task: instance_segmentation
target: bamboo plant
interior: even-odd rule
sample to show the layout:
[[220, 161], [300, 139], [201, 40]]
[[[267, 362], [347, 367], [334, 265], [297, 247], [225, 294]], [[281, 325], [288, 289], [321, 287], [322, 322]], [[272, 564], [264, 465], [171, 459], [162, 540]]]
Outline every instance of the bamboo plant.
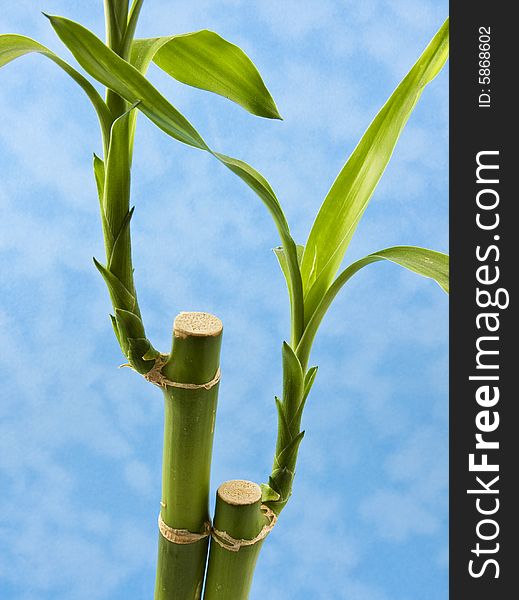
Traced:
[[[63, 17], [46, 15], [55, 32], [76, 59], [84, 74], [37, 41], [15, 34], [0, 35], [0, 67], [27, 53], [38, 52], [54, 62], [76, 81], [91, 101], [99, 119], [102, 151], [93, 158], [106, 254], [104, 264], [93, 259], [106, 284], [113, 307], [112, 326], [128, 366], [162, 389], [165, 407], [162, 487], [155, 600], [214, 600], [247, 600], [259, 551], [291, 495], [299, 447], [304, 435], [301, 425], [304, 408], [318, 369], [308, 366], [312, 344], [320, 324], [337, 293], [354, 274], [367, 265], [384, 259], [435, 281], [448, 293], [448, 257], [440, 252], [409, 246], [396, 246], [376, 251], [339, 271], [354, 232], [385, 169], [404, 126], [426, 85], [438, 74], [448, 57], [448, 21], [443, 25], [367, 129], [327, 194], [304, 246], [295, 243], [278, 199], [268, 181], [249, 164], [213, 150], [188, 120], [145, 77], [151, 61], [179, 82], [224, 96], [256, 116], [280, 120], [276, 105], [252, 61], [236, 46], [210, 31], [143, 39], [134, 38], [143, 0], [105, 0], [106, 42], [81, 25]], [[268, 207], [282, 244], [274, 250], [287, 283], [290, 306], [290, 337], [282, 346], [283, 395], [275, 399], [278, 415], [278, 434], [272, 471], [263, 485], [241, 480], [226, 482], [218, 488], [214, 521], [209, 517], [210, 469], [218, 390], [222, 325], [217, 317], [203, 313], [180, 313], [174, 324], [172, 349], [167, 355], [158, 351], [147, 338], [137, 299], [132, 262], [130, 227], [134, 210], [130, 203], [130, 181], [137, 115], [139, 111], [173, 139], [208, 153], [246, 183]], [[107, 88], [104, 99], [88, 77]]]

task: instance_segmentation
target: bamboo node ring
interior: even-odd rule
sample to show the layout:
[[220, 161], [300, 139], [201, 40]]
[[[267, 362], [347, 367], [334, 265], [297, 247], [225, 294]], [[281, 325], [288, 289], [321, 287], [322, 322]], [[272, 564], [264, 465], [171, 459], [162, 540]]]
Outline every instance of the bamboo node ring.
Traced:
[[184, 529], [176, 529], [169, 526], [164, 522], [161, 515], [159, 513], [158, 521], [158, 525], [160, 533], [165, 539], [172, 543], [182, 545], [186, 545], [194, 543], [206, 538], [211, 534], [211, 524], [209, 520], [204, 523], [204, 528], [202, 532], [194, 532]]
[[212, 527], [211, 534], [212, 539], [224, 549], [233, 552], [238, 552], [242, 547], [246, 547], [254, 545], [267, 537], [274, 527], [277, 521], [277, 515], [270, 508], [263, 504], [260, 509], [264, 512], [265, 516], [268, 520], [268, 523], [264, 525], [260, 532], [252, 539], [235, 539], [226, 532], [217, 530]]
[[166, 363], [169, 357], [168, 355], [161, 354], [155, 359], [155, 363], [149, 372], [143, 375], [146, 380], [163, 389], [165, 389], [169, 386], [181, 389], [192, 390], [204, 389], [209, 390], [219, 383], [221, 378], [220, 368], [218, 368], [214, 376], [210, 381], [200, 384], [176, 382], [170, 380], [162, 373], [162, 369]]

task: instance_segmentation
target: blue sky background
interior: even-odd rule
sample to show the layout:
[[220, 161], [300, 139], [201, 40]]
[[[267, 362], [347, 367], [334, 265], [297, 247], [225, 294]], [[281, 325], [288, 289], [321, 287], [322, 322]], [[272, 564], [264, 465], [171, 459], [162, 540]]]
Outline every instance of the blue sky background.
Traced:
[[[128, 370], [116, 369], [122, 358], [111, 331], [107, 293], [90, 257], [104, 257], [90, 153], [100, 150], [96, 118], [81, 90], [48, 60], [31, 55], [0, 71], [0, 275], [2, 291], [0, 305], [0, 597], [7, 600], [150, 599], [153, 589], [159, 501], [162, 435], [162, 395]], [[447, 597], [447, 298], [437, 285], [389, 264], [377, 264], [364, 269], [337, 298], [319, 333], [310, 362], [321, 367], [304, 416], [305, 439], [302, 445], [293, 498], [262, 551], [251, 598], [375, 600], [439, 600]], [[256, 118], [221, 98], [179, 85], [153, 67], [149, 76], [217, 149], [248, 160], [267, 177], [280, 197], [297, 241], [303, 242], [324, 195], [366, 126], [444, 20], [448, 10], [446, 0], [321, 0], [312, 2], [231, 0], [184, 2], [146, 1], [138, 35], [151, 36], [211, 28], [244, 48], [262, 73], [286, 121], [272, 122]], [[173, 317], [181, 310], [207, 310], [221, 316], [225, 326], [220, 401], [214, 451], [213, 486], [231, 477], [263, 481], [270, 470], [276, 430], [274, 395], [280, 392], [280, 346], [288, 334], [288, 309], [284, 282], [271, 249], [279, 242], [266, 210], [247, 188], [208, 156], [176, 143], [139, 116], [133, 187], [136, 280], [148, 334], [158, 348], [168, 351]], [[448, 239], [447, 73], [443, 72], [426, 91], [410, 121], [348, 253], [348, 261], [391, 244], [416, 244], [446, 251]], [[69, 16], [103, 35], [102, 2], [20, 0], [1, 7], [0, 31], [26, 33], [68, 57], [39, 10]]]

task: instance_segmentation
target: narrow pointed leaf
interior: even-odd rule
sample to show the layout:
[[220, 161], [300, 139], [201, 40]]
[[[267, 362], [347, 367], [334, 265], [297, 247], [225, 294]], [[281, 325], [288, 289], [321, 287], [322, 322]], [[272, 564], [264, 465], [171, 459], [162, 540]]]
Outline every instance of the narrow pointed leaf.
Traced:
[[121, 342], [120, 335], [118, 329], [117, 322], [115, 316], [110, 314], [110, 318], [114, 332], [114, 333], [119, 344], [121, 347]]
[[[129, 61], [144, 77], [155, 55], [165, 43], [166, 44], [173, 36], [164, 36], [162, 37], [150, 38], [132, 39], [129, 51]], [[137, 110], [131, 113], [130, 122], [130, 144], [133, 149], [133, 140], [135, 132], [137, 116]]]
[[297, 453], [301, 442], [304, 437], [305, 433], [304, 431], [297, 434], [283, 450], [277, 459], [280, 464], [287, 465], [286, 468], [294, 471], [297, 459]]
[[[278, 200], [266, 179], [253, 168], [243, 161], [212, 151], [194, 128], [154, 87], [136, 68], [119, 57], [91, 32], [80, 25], [62, 17], [50, 16], [50, 21], [60, 38], [73, 54], [78, 62], [89, 74], [133, 104], [160, 128], [172, 137], [188, 145], [208, 151], [254, 190], [267, 206], [273, 217], [284, 243], [289, 236], [289, 228]], [[293, 254], [295, 258], [296, 253], [294, 244]]]
[[101, 126], [103, 136], [106, 137], [108, 133], [111, 121], [111, 115], [104, 101], [92, 84], [82, 75], [65, 61], [50, 50], [32, 39], [25, 36], [14, 34], [4, 34], [0, 36], [0, 68], [17, 58], [30, 53], [35, 52], [47, 57], [60, 67], [77, 83], [78, 83], [87, 95], [97, 113]]
[[106, 248], [112, 248], [114, 241], [113, 235], [107, 221], [104, 209], [104, 199], [103, 201], [105, 184], [105, 168], [104, 161], [95, 154], [94, 153], [93, 164], [94, 176], [98, 195], [103, 235], [105, 242]]
[[[297, 411], [304, 393], [304, 378], [302, 368], [299, 360], [289, 344], [284, 341], [282, 351], [283, 373], [283, 405], [285, 417], [289, 427], [292, 425], [294, 416]], [[291, 436], [299, 433], [298, 428], [294, 432], [291, 428]]]
[[[290, 296], [292, 297], [293, 292], [292, 287], [292, 282], [290, 274], [288, 258], [284, 247], [280, 246], [274, 248], [274, 252], [278, 261], [280, 267], [284, 276]], [[296, 245], [297, 260], [299, 265], [304, 249], [304, 247], [300, 245]]]
[[146, 338], [128, 338], [128, 359], [134, 369], [138, 372], [142, 374], [149, 372], [153, 366], [155, 361], [153, 360], [147, 360], [143, 357], [153, 351], [150, 341]]
[[288, 422], [285, 413], [285, 408], [283, 404], [280, 399], [276, 397], [275, 400], [277, 410], [278, 418], [278, 425], [279, 433], [277, 443], [277, 447], [276, 456], [280, 453], [285, 446], [289, 443], [292, 438], [290, 432]]
[[[201, 32], [194, 34], [187, 34], [179, 36], [169, 36], [154, 38], [134, 39], [131, 45], [130, 62], [141, 74], [145, 75], [151, 62], [157, 57], [158, 65], [175, 78], [173, 65], [170, 70], [165, 63], [172, 63], [177, 64], [178, 60], [175, 55], [171, 55], [171, 48], [176, 45], [176, 38], [187, 38], [191, 36], [198, 36]], [[235, 101], [242, 99], [246, 104], [246, 98], [250, 91], [255, 89], [264, 107], [264, 114], [259, 116], [269, 116], [269, 113], [277, 113], [274, 102], [270, 96], [253, 64], [249, 60], [249, 73], [244, 73], [240, 75], [249, 82], [239, 94], [240, 84], [236, 83], [236, 97]], [[233, 78], [232, 72], [218, 73], [225, 67], [217, 62], [217, 71], [214, 76], [209, 72], [204, 71], [202, 64], [199, 65], [199, 78], [201, 73], [205, 73], [205, 85], [195, 85], [194, 81], [188, 81], [189, 77], [194, 77], [195, 73], [190, 71], [185, 72], [185, 65], [179, 64], [179, 68], [184, 70], [184, 77], [175, 77], [186, 83], [218, 93], [224, 89], [225, 78]], [[132, 114], [131, 119], [132, 123], [131, 127], [132, 137], [135, 127], [136, 114]], [[223, 42], [232, 48], [236, 48], [215, 34], [211, 34], [219, 38]], [[216, 77], [214, 84], [210, 82]], [[228, 65], [226, 71], [229, 71], [230, 65]], [[240, 74], [234, 73], [235, 78]], [[161, 53], [164, 48], [164, 55]]]
[[151, 360], [155, 361], [160, 355], [160, 352], [154, 348], [153, 348], [150, 343], [150, 347], [148, 350], [142, 357], [145, 360]]
[[105, 281], [114, 307], [121, 308], [131, 312], [135, 309], [135, 303], [136, 305], [135, 297], [126, 288], [116, 276], [114, 275], [94, 258], [94, 263]]
[[61, 40], [68, 47], [79, 63], [90, 75], [120, 95], [132, 104], [138, 103], [137, 108], [168, 135], [188, 145], [207, 151], [238, 176], [257, 194], [267, 207], [273, 218], [286, 251], [293, 288], [296, 296], [293, 323], [293, 340], [298, 341], [302, 333], [303, 315], [301, 275], [299, 269], [296, 246], [290, 234], [289, 228], [278, 200], [270, 185], [261, 174], [245, 162], [211, 150], [192, 125], [158, 91], [134, 66], [120, 58], [92, 33], [80, 25], [65, 18], [51, 16], [50, 21]]
[[95, 181], [99, 199], [102, 207], [103, 200], [105, 174], [104, 161], [94, 153], [93, 158], [93, 166]]
[[303, 290], [298, 255], [298, 248], [291, 236], [288, 224], [278, 199], [267, 180], [251, 166], [242, 161], [213, 151], [214, 156], [248, 185], [260, 198], [264, 202], [272, 217], [276, 226], [283, 245], [283, 252], [286, 258], [286, 273], [290, 280], [289, 292], [290, 296], [291, 312], [292, 343], [294, 348], [302, 335], [304, 314], [303, 303]]
[[[269, 486], [270, 487], [276, 491], [278, 489], [274, 480], [272, 476], [269, 476], [268, 484]], [[278, 493], [277, 491], [276, 493]]]
[[[129, 61], [143, 76], [146, 75], [148, 68], [152, 61], [154, 56], [161, 46], [169, 40], [169, 37], [161, 37], [157, 38], [153, 38], [137, 39], [132, 41], [130, 49]], [[130, 148], [133, 148], [134, 136], [135, 134], [138, 111], [132, 111], [130, 118]]]
[[[80, 25], [65, 18], [51, 16], [50, 20], [59, 37], [70, 50], [81, 65], [89, 74], [133, 104], [160, 128], [176, 139], [191, 146], [208, 151], [239, 177], [260, 196], [273, 216], [283, 241], [289, 236], [289, 228], [278, 200], [266, 179], [252, 167], [243, 161], [212, 151], [194, 128], [154, 87], [136, 68], [119, 57], [92, 33]], [[294, 256], [296, 255], [294, 244]]]
[[124, 35], [122, 56], [127, 57], [131, 50], [132, 42], [135, 35], [137, 24], [143, 4], [143, 0], [134, 0], [131, 7], [128, 17], [128, 20], [125, 33]]
[[111, 129], [109, 149], [105, 167], [105, 179], [102, 208], [113, 242], [106, 247], [107, 253], [108, 268], [132, 293], [132, 269], [130, 251], [130, 237], [129, 226], [132, 213], [129, 209], [130, 183], [129, 128], [129, 120], [133, 108], [114, 121]]
[[113, 244], [107, 265], [109, 270], [122, 280], [126, 286], [131, 286], [131, 293], [135, 295], [135, 291], [133, 287], [132, 264], [130, 251], [131, 247], [130, 228], [131, 219], [134, 211], [134, 207], [132, 207], [125, 217], [118, 234]]
[[449, 291], [449, 256], [440, 252], [412, 246], [396, 246], [379, 251], [370, 255], [380, 260], [386, 260], [394, 263], [422, 276], [434, 280], [448, 295]]
[[301, 268], [305, 295], [305, 319], [308, 321], [339, 268], [352, 236], [379, 180], [387, 165], [401, 132], [426, 85], [439, 73], [448, 56], [448, 21], [446, 21], [371, 124], [332, 186], [315, 220], [306, 245]]
[[297, 246], [291, 236], [288, 224], [278, 199], [267, 180], [256, 170], [245, 162], [220, 153], [211, 151], [216, 158], [230, 170], [244, 181], [260, 198], [264, 203], [269, 211], [274, 221], [281, 239], [287, 259], [287, 269], [291, 276], [293, 288], [300, 297], [301, 309], [302, 312], [302, 290], [301, 277], [299, 268]]
[[107, 29], [109, 37], [112, 32], [115, 33], [116, 40], [110, 38], [109, 43], [110, 46], [117, 45], [116, 42], [123, 39], [127, 24], [128, 14], [128, 0], [105, 0], [104, 3], [107, 15], [108, 23]]
[[384, 260], [392, 262], [424, 277], [433, 279], [445, 292], [449, 294], [449, 257], [445, 254], [427, 249], [410, 246], [394, 246], [371, 254], [349, 265], [337, 278], [326, 292], [305, 329], [305, 332], [297, 349], [296, 353], [303, 365], [308, 359], [312, 344], [319, 326], [334, 298], [346, 282], [356, 273], [368, 264]]
[[292, 340], [293, 346], [297, 345], [299, 338], [302, 333], [303, 309], [303, 303], [302, 286], [300, 274], [300, 264], [304, 249], [302, 245], [296, 245], [296, 255], [294, 258], [293, 247], [291, 253], [286, 250], [292, 245], [289, 243], [286, 247], [280, 246], [275, 248], [274, 252], [277, 258], [285, 279], [289, 296], [291, 312]]
[[130, 311], [118, 308], [115, 308], [115, 317], [120, 338], [121, 348], [127, 357], [130, 345], [129, 339], [144, 339], [146, 338], [142, 321], [139, 317]]
[[145, 75], [154, 57], [161, 47], [174, 37], [172, 36], [167, 36], [163, 37], [134, 39], [132, 42], [130, 56], [130, 63], [143, 75]]
[[268, 484], [262, 483], [261, 485], [262, 497], [261, 495], [262, 502], [271, 501], [276, 501], [280, 499], [280, 494], [278, 493], [274, 490]]
[[162, 45], [153, 58], [154, 62], [164, 71], [182, 83], [218, 94], [236, 103], [252, 114], [263, 117], [277, 119], [281, 118], [274, 101], [255, 66], [248, 56], [238, 47], [211, 31], [204, 30], [193, 33], [172, 36]]
[[120, 57], [91, 32], [79, 24], [62, 17], [48, 16], [50, 22], [63, 43], [67, 46], [81, 66], [94, 78], [132, 104], [139, 102], [139, 109], [159, 127], [169, 135], [186, 144], [201, 149], [207, 149], [206, 145], [198, 133], [185, 117], [164, 98], [148, 80], [144, 78], [138, 70]]
[[[286, 504], [291, 494], [292, 483], [294, 478], [294, 471], [284, 467], [273, 469], [273, 470], [269, 479], [269, 485], [280, 494], [280, 498], [279, 503]], [[276, 502], [273, 502], [268, 505], [276, 512]]]
[[319, 367], [315, 366], [310, 368], [307, 372], [305, 376], [304, 383], [304, 391], [303, 402], [305, 402], [310, 392], [316, 377]]

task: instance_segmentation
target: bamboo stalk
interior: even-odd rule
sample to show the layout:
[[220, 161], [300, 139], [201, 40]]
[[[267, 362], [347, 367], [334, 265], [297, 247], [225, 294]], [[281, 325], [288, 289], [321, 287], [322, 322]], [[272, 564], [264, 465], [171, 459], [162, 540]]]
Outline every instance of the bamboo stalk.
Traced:
[[269, 522], [262, 511], [261, 496], [261, 489], [256, 483], [240, 480], [232, 480], [221, 485], [217, 491], [213, 538], [212, 538], [203, 600], [248, 600], [256, 564], [264, 539], [255, 540]]
[[[181, 313], [175, 321], [171, 355], [161, 372], [171, 382], [190, 385], [214, 384], [207, 389], [203, 387], [188, 389], [168, 385], [164, 391], [165, 409], [161, 518], [165, 525], [176, 530], [186, 530], [193, 533], [204, 533], [209, 521], [209, 508], [208, 504], [213, 437], [217, 403], [219, 362], [222, 333], [222, 325], [219, 319], [206, 313]], [[197, 600], [201, 597], [208, 545], [208, 537], [187, 543], [174, 543], [160, 534], [155, 595], [155, 600]]]

